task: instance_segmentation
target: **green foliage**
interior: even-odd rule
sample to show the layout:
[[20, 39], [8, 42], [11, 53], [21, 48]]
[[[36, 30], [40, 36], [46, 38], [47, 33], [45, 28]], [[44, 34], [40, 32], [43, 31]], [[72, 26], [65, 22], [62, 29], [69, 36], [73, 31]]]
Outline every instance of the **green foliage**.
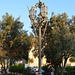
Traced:
[[[59, 71], [58, 70], [57, 75], [61, 75], [61, 72]], [[62, 73], [65, 75], [67, 75], [67, 72]]]
[[24, 70], [24, 74], [27, 75], [33, 75], [31, 72], [31, 70], [27, 68], [27, 69]]
[[[72, 56], [75, 56], [75, 16], [72, 17], [72, 19], [69, 19], [66, 13], [58, 14], [59, 15], [54, 15], [54, 11], [51, 16], [50, 21], [48, 23], [46, 33], [44, 37], [44, 43], [42, 39], [42, 48], [43, 48], [43, 44], [45, 48], [43, 49], [41, 49], [42, 53], [42, 56], [45, 56], [47, 60], [48, 63], [52, 63], [49, 65], [53, 65], [55, 69], [55, 70], [59, 67], [57, 66], [61, 66], [61, 64], [63, 61], [64, 58], [64, 62], [62, 66], [65, 67], [66, 63], [68, 58]], [[38, 42], [39, 41], [35, 41], [38, 40], [37, 37], [36, 40], [34, 41], [36, 42], [35, 45], [36, 46], [34, 51], [33, 52], [35, 56], [38, 55], [38, 46], [37, 48], [38, 44]], [[38, 26], [37, 28], [35, 23], [32, 27], [32, 28], [36, 37], [38, 36], [36, 36], [37, 33], [38, 35], [38, 29], [39, 31]], [[43, 34], [44, 28], [46, 25], [47, 24], [45, 24], [44, 24], [41, 31], [42, 31]], [[37, 17], [37, 23], [39, 23], [39, 19]]]
[[6, 14], [2, 16], [2, 21], [0, 21], [0, 47], [1, 51], [6, 51], [7, 53], [5, 54], [9, 57], [8, 58], [12, 59], [10, 58], [16, 59], [20, 59], [24, 58], [24, 59], [28, 60], [28, 53], [30, 49], [32, 37], [30, 36], [28, 36], [27, 31], [23, 30], [23, 28], [24, 24], [20, 21], [20, 18], [15, 19], [11, 14], [10, 16], [7, 12]]
[[71, 72], [72, 68], [71, 66], [67, 66], [66, 65], [65, 70], [69, 72], [70, 70]]
[[72, 69], [75, 70], [75, 66], [73, 66]]
[[75, 62], [75, 57], [71, 57], [69, 60], [71, 61], [69, 62]]
[[[43, 51], [46, 57], [48, 63], [52, 62], [51, 63], [51, 65], [53, 65], [55, 69], [55, 70], [59, 67], [57, 66], [61, 66], [61, 64], [63, 61], [64, 58], [64, 62], [62, 66], [65, 67], [65, 65], [67, 61], [68, 58], [75, 55], [75, 44], [74, 46], [75, 41], [74, 43], [75, 38], [74, 27], [75, 25], [75, 20], [72, 19], [70, 22], [70, 18], [69, 20], [66, 13], [58, 14], [57, 16], [52, 13], [49, 23], [47, 29], [45, 38], [44, 38], [47, 44], [45, 47], [44, 51]], [[72, 26], [73, 24], [74, 26]]]
[[33, 63], [35, 61], [32, 59], [28, 59], [28, 61], [29, 63]]
[[17, 72], [22, 73], [24, 70], [25, 69], [23, 64], [18, 64], [17, 68]]
[[74, 75], [75, 73], [75, 66], [66, 66], [65, 69], [66, 70], [68, 75]]
[[15, 72], [22, 73], [24, 70], [24, 65], [22, 64], [17, 64], [19, 65], [10, 66], [9, 71], [11, 72]]
[[15, 64], [14, 66], [10, 66], [9, 71], [12, 72], [17, 72], [17, 66]]
[[27, 75], [33, 75], [31, 73], [31, 69], [29, 67], [25, 69], [24, 65], [23, 64], [19, 64], [17, 65], [11, 66], [9, 69], [10, 72], [19, 73], [23, 73]]

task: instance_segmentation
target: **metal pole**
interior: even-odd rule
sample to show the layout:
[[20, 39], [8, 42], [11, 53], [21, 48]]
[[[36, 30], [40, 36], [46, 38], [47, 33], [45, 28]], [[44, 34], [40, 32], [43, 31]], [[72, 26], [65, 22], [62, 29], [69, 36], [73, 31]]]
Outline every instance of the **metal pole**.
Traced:
[[41, 70], [41, 26], [39, 24], [39, 75], [42, 75]]

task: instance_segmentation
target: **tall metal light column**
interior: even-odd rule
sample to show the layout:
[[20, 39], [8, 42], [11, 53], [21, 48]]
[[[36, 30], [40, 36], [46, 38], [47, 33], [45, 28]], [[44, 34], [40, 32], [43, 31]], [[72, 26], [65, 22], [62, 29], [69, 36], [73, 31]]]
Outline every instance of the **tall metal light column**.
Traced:
[[[30, 11], [28, 7], [29, 12], [29, 16], [32, 23], [33, 27], [36, 31], [37, 28], [35, 27], [38, 27], [39, 31], [38, 39], [39, 41], [39, 74], [37, 75], [42, 75], [41, 70], [41, 29], [45, 22], [47, 18], [47, 6], [46, 8], [45, 3], [43, 3], [39, 0], [39, 3], [37, 3], [36, 2], [35, 7], [31, 7]], [[40, 12], [37, 17], [36, 16], [36, 12], [35, 8], [37, 8], [37, 6], [40, 10]], [[39, 21], [37, 23], [37, 18], [38, 16]], [[36, 34], [35, 37], [37, 34], [36, 32]], [[36, 28], [36, 29], [35, 29], [35, 28]]]
[[39, 74], [41, 75], [41, 26], [39, 26]]

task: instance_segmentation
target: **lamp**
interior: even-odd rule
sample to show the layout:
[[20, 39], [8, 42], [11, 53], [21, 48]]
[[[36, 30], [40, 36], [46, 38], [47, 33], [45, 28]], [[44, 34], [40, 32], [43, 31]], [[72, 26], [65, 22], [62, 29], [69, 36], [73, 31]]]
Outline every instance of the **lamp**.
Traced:
[[29, 9], [29, 16], [31, 20], [34, 20], [36, 16], [36, 11], [34, 7], [31, 7], [30, 11]]
[[45, 6], [44, 2], [41, 7], [41, 15], [44, 19], [47, 15], [47, 6]]

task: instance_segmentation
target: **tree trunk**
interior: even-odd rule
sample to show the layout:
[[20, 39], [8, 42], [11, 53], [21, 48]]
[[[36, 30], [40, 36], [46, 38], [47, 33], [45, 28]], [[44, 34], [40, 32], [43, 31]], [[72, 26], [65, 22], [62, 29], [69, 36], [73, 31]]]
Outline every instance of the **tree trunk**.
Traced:
[[63, 70], [64, 70], [62, 66], [61, 68], [61, 75], [63, 75]]
[[58, 75], [57, 74], [58, 67], [56, 66], [55, 65], [54, 70], [55, 68], [54, 75]]
[[68, 58], [65, 58], [64, 64], [64, 68], [66, 64]]
[[64, 67], [64, 57], [62, 57], [62, 62], [61, 71], [61, 75], [63, 75]]
[[5, 62], [5, 58], [4, 61], [4, 71], [6, 75], [6, 71]]
[[7, 60], [7, 69], [8, 67], [8, 58]]
[[64, 63], [62, 63], [61, 71], [61, 75], [65, 75], [63, 74], [64, 72], [64, 68], [66, 64], [67, 60], [67, 58], [65, 58], [64, 61]]
[[4, 70], [5, 68], [5, 58], [4, 60]]
[[10, 66], [12, 66], [13, 62], [12, 58], [11, 60], [10, 58]]
[[57, 69], [55, 69], [55, 75], [57, 75]]

